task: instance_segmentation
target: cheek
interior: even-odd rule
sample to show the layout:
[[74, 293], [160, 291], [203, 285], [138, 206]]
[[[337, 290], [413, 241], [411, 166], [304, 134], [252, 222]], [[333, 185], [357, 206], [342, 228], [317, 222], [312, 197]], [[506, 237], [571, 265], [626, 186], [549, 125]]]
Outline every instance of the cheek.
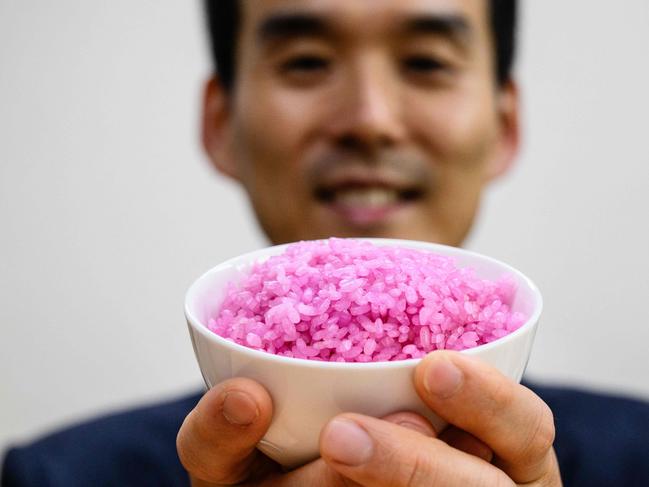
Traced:
[[473, 222], [485, 180], [484, 174], [488, 161], [492, 156], [495, 145], [497, 126], [493, 104], [490, 96], [478, 97], [458, 92], [454, 93], [438, 94], [426, 104], [419, 103], [428, 109], [412, 110], [409, 120], [411, 131], [415, 136], [417, 145], [427, 153], [433, 172], [432, 197], [428, 200], [426, 212], [427, 218], [432, 219], [434, 228], [438, 230], [438, 238], [453, 245], [460, 245], [466, 236]]
[[438, 169], [471, 174], [481, 172], [490, 157], [495, 143], [497, 126], [493, 97], [486, 93], [471, 96], [464, 92], [438, 93], [424, 104], [419, 99], [419, 105], [428, 109], [411, 110], [410, 124], [419, 144], [431, 155], [431, 160], [438, 165]]
[[267, 83], [259, 83], [247, 89], [242, 89], [238, 95], [234, 111], [238, 115], [235, 121], [235, 144], [237, 155], [244, 161], [248, 169], [270, 176], [275, 183], [290, 182], [301, 173], [300, 161], [309, 136], [310, 128], [317, 113], [308, 97], [286, 93]]
[[277, 116], [272, 110], [262, 104], [255, 104], [253, 100], [247, 100], [234, 110], [237, 115], [234, 124], [235, 146], [235, 156], [240, 164], [244, 164], [244, 179], [248, 180], [255, 177], [256, 172], [267, 173], [275, 173], [286, 159], [285, 152], [290, 151], [290, 141], [284, 140], [281, 136], [286, 130], [284, 129], [285, 123], [281, 116]]
[[240, 179], [247, 192], [258, 220], [268, 237], [275, 243], [281, 243], [302, 238], [296, 233], [308, 218], [308, 213], [313, 200], [305, 177], [304, 154], [311, 137], [309, 127], [313, 126], [313, 114], [295, 99], [284, 96], [276, 90], [259, 89], [240, 90], [233, 112], [233, 156], [239, 168]]

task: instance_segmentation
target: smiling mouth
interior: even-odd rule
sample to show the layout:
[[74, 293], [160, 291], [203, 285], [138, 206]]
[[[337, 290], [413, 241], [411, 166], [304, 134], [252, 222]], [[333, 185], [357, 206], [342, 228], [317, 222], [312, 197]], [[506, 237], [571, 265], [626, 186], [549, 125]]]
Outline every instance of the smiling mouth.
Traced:
[[317, 187], [314, 193], [316, 200], [335, 213], [349, 223], [356, 225], [369, 225], [383, 222], [396, 213], [418, 202], [424, 195], [424, 191], [417, 187], [399, 187], [384, 183], [360, 182], [348, 182], [343, 184]]
[[320, 187], [316, 189], [315, 194], [316, 199], [322, 203], [335, 205], [373, 207], [379, 207], [401, 203], [406, 203], [415, 201], [423, 195], [423, 191], [417, 188], [398, 188], [382, 185], [351, 183], [335, 187]]

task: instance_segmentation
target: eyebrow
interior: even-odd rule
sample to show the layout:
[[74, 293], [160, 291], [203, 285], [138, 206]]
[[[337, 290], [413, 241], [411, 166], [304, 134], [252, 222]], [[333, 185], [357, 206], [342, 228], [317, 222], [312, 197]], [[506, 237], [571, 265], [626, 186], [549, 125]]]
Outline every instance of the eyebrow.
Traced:
[[425, 34], [440, 36], [449, 39], [455, 43], [462, 46], [466, 45], [470, 39], [473, 33], [471, 26], [467, 18], [459, 14], [421, 14], [407, 18], [401, 30], [406, 34]]
[[[331, 37], [336, 29], [331, 19], [326, 16], [316, 14], [300, 12], [282, 12], [271, 15], [262, 21], [257, 30], [257, 38], [261, 43], [288, 40], [301, 37]], [[396, 32], [402, 35], [427, 35], [443, 37], [450, 40], [461, 47], [465, 48], [472, 34], [472, 28], [467, 18], [461, 14], [449, 13], [423, 13], [406, 16], [397, 23]]]
[[322, 17], [316, 15], [303, 13], [280, 13], [269, 16], [261, 23], [258, 29], [258, 39], [263, 42], [268, 42], [299, 37], [323, 37], [331, 33], [332, 29], [329, 23]]

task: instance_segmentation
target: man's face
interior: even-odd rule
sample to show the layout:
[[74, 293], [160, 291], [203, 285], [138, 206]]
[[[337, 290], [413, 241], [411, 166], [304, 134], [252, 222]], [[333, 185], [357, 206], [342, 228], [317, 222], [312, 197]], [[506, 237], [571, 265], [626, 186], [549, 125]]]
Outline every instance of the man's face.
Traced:
[[204, 135], [206, 146], [217, 167], [242, 182], [264, 231], [274, 243], [333, 236], [410, 238], [459, 245], [469, 231], [485, 183], [508, 167], [517, 146], [516, 100], [513, 86], [497, 88], [494, 78], [494, 58], [487, 2], [472, 0], [266, 0], [241, 2], [242, 14], [236, 54], [237, 66], [233, 90], [226, 94], [216, 80], [209, 86], [206, 99]]

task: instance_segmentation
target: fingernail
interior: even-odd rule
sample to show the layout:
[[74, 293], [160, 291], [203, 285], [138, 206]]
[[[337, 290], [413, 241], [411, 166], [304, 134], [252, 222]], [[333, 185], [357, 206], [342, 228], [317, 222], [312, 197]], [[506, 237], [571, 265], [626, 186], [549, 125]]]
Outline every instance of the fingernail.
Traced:
[[368, 433], [356, 423], [350, 420], [344, 419], [335, 419], [326, 426], [323, 438], [323, 454], [340, 463], [351, 466], [356, 466], [367, 462], [371, 457], [373, 453], [373, 443]]
[[259, 414], [259, 411], [255, 402], [248, 394], [237, 391], [226, 392], [222, 405], [222, 414], [229, 423], [239, 426], [246, 426], [252, 424]]
[[461, 385], [463, 378], [462, 373], [458, 367], [453, 364], [450, 360], [441, 358], [434, 361], [429, 365], [425, 375], [424, 384], [426, 391], [442, 398], [448, 398], [457, 392]]

